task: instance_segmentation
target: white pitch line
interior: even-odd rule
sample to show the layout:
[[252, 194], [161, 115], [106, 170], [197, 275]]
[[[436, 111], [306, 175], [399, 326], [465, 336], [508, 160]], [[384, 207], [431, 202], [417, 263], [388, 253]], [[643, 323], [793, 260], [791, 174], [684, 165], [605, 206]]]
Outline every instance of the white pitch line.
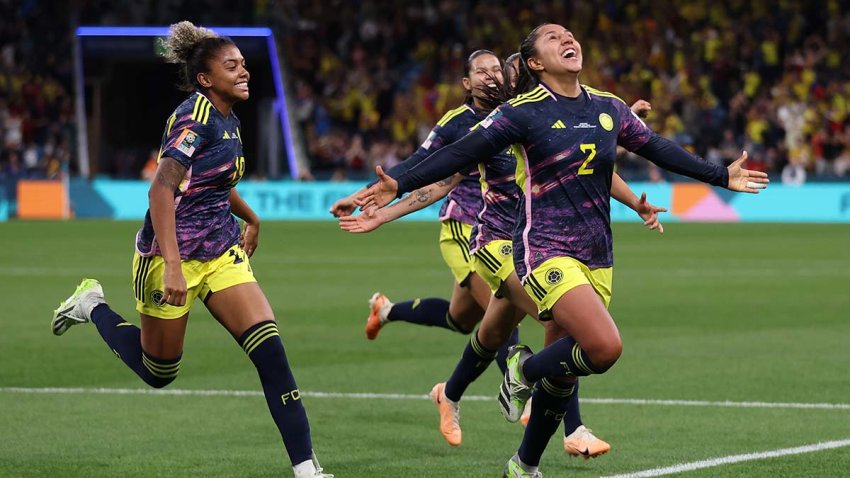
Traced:
[[629, 473], [609, 476], [602, 478], [651, 478], [736, 463], [816, 452], [850, 446], [850, 439], [823, 442], [803, 446], [756, 453], [752, 453], [715, 458], [693, 462]]
[[[722, 401], [627, 399], [605, 398], [582, 398], [579, 402], [588, 404], [678, 406], [714, 407], [725, 408], [740, 408], [850, 410], [850, 403], [792, 403], [770, 402], [742, 402]], [[51, 387], [39, 388], [17, 387], [0, 387], [0, 393], [41, 394], [94, 394], [117, 395], [160, 395], [183, 396], [263, 396], [262, 391], [246, 390], [214, 390], [168, 389], [112, 388]], [[303, 391], [304, 397], [331, 398], [368, 399], [421, 400], [430, 400], [429, 396], [425, 394], [361, 393], [335, 392], [317, 392]], [[487, 401], [494, 400], [496, 396], [465, 395], [463, 401]]]

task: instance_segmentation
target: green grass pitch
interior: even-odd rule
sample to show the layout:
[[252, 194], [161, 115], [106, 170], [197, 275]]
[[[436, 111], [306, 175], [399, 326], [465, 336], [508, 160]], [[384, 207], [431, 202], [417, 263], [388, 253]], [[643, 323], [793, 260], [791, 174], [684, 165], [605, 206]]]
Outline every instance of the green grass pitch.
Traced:
[[[630, 224], [615, 224], [615, 291], [611, 310], [624, 339], [624, 355], [606, 375], [583, 379], [582, 398], [846, 404], [843, 408], [732, 407], [586, 402], [582, 407], [584, 422], [613, 446], [611, 453], [589, 462], [564, 456], [559, 438], [552, 440], [540, 468], [547, 478], [609, 476], [696, 461], [850, 439], [850, 271], [850, 225], [702, 225], [669, 223], [663, 236]], [[0, 223], [0, 298], [0, 476], [29, 477], [258, 477], [291, 476], [280, 438], [270, 418], [253, 367], [229, 335], [197, 304], [190, 317], [181, 375], [168, 389], [252, 391], [254, 396], [43, 393], [45, 388], [142, 389], [145, 385], [111, 354], [91, 325], [76, 327], [63, 337], [53, 337], [48, 326], [52, 310], [86, 276], [100, 279], [113, 308], [138, 324], [132, 303], [130, 264], [136, 223], [71, 221]], [[305, 396], [316, 451], [326, 469], [340, 477], [496, 477], [521, 440], [522, 428], [502, 420], [494, 399], [462, 402], [463, 446], [450, 449], [439, 436], [437, 411], [424, 397], [435, 382], [447, 379], [468, 338], [443, 330], [391, 323], [374, 343], [363, 335], [367, 298], [377, 289], [396, 299], [449, 295], [452, 279], [437, 250], [438, 225], [431, 223], [395, 223], [365, 237], [344, 234], [332, 223], [270, 223], [263, 224], [259, 250], [252, 261], [257, 278], [272, 302], [299, 386], [304, 392], [414, 394], [422, 397], [376, 398]], [[691, 477], [848, 476], [850, 446], [835, 449], [718, 466], [682, 474]], [[467, 394], [495, 397], [499, 372], [493, 365]], [[541, 328], [529, 320], [521, 327], [522, 340], [538, 350], [542, 339]]]

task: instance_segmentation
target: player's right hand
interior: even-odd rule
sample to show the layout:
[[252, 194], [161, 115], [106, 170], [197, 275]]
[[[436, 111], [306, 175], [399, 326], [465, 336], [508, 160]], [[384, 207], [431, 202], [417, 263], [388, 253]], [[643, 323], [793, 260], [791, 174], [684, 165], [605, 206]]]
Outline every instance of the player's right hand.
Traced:
[[339, 218], [339, 225], [341, 229], [353, 233], [365, 233], [373, 231], [385, 223], [383, 216], [378, 210], [368, 210], [356, 216], [348, 215]]
[[353, 196], [347, 196], [334, 202], [330, 209], [330, 213], [336, 217], [341, 217], [351, 215], [355, 211], [356, 207]]
[[186, 304], [187, 286], [180, 262], [179, 261], [175, 264], [166, 263], [163, 280], [164, 284], [164, 288], [162, 300], [162, 304], [167, 304], [175, 306], [182, 306]]
[[397, 195], [398, 187], [397, 181], [385, 173], [381, 166], [376, 166], [376, 174], [379, 180], [365, 191], [359, 194], [355, 198], [355, 204], [359, 206], [361, 211], [365, 211], [373, 207], [380, 208], [387, 205], [395, 199]]
[[769, 182], [768, 175], [764, 172], [745, 169], [743, 166], [748, 156], [746, 151], [743, 151], [741, 156], [727, 167], [728, 173], [728, 182], [727, 189], [738, 192], [742, 192], [756, 194], [761, 190], [766, 188]]

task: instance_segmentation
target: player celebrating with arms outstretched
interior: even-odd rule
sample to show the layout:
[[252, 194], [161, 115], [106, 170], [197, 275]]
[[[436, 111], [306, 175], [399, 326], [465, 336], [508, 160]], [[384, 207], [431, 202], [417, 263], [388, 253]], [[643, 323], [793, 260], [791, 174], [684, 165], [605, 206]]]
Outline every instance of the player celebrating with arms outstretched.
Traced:
[[379, 182], [357, 198], [362, 205], [383, 206], [399, 194], [429, 184], [475, 162], [484, 161], [513, 143], [521, 161], [523, 177], [518, 219], [513, 241], [516, 272], [544, 317], [551, 317], [571, 335], [549, 345], [535, 356], [523, 345], [513, 349], [499, 398], [504, 416], [512, 421], [518, 420], [525, 402], [534, 394], [531, 416], [518, 452], [506, 463], [505, 476], [539, 476], [537, 466], [574, 390], [573, 384], [578, 376], [604, 373], [617, 361], [623, 348], [619, 332], [607, 309], [612, 293], [613, 240], [610, 225], [610, 190], [617, 144], [671, 171], [735, 191], [756, 193], [768, 183], [766, 174], [742, 168], [746, 152], [726, 169], [695, 157], [668, 139], [657, 136], [616, 96], [581, 85], [578, 78], [582, 68], [581, 47], [571, 32], [559, 25], [543, 24], [534, 29], [520, 45], [521, 67], [518, 89], [527, 92], [500, 106], [479, 127], [457, 143], [443, 149], [395, 179], [378, 170]]

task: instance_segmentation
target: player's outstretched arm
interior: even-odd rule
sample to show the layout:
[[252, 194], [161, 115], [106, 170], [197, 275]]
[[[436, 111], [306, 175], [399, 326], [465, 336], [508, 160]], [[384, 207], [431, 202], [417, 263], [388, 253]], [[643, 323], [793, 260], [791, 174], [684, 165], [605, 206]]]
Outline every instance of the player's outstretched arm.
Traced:
[[447, 177], [464, 170], [479, 162], [487, 161], [512, 143], [506, 141], [491, 142], [478, 130], [474, 130], [461, 139], [450, 145], [440, 149], [415, 166], [396, 178], [384, 172], [380, 166], [375, 169], [379, 181], [368, 188], [364, 194], [358, 195], [355, 202], [362, 209], [374, 206], [381, 207], [389, 203], [401, 193], [409, 192]]
[[237, 192], [235, 188], [231, 188], [230, 199], [231, 212], [244, 221], [243, 229], [240, 235], [240, 245], [250, 258], [257, 249], [260, 224], [259, 218], [256, 214]]
[[659, 219], [659, 214], [663, 212], [668, 212], [666, 208], [655, 206], [648, 202], [646, 198], [646, 193], [642, 193], [641, 197], [638, 198], [623, 179], [615, 172], [612, 178], [611, 193], [612, 197], [636, 212], [650, 230], [657, 230], [663, 234], [664, 229]]
[[637, 154], [649, 160], [662, 168], [672, 172], [690, 177], [709, 184], [726, 188], [734, 191], [754, 194], [767, 187], [769, 180], [766, 173], [744, 169], [743, 164], [747, 157], [746, 152], [727, 168], [707, 161], [686, 151], [679, 144], [655, 134], [642, 146], [633, 151]]
[[363, 233], [372, 231], [384, 224], [431, 205], [446, 196], [464, 177], [460, 174], [456, 174], [451, 177], [414, 191], [405, 198], [389, 206], [381, 208], [370, 207], [362, 213], [355, 216], [349, 215], [339, 218], [339, 224], [341, 229], [354, 233]]

